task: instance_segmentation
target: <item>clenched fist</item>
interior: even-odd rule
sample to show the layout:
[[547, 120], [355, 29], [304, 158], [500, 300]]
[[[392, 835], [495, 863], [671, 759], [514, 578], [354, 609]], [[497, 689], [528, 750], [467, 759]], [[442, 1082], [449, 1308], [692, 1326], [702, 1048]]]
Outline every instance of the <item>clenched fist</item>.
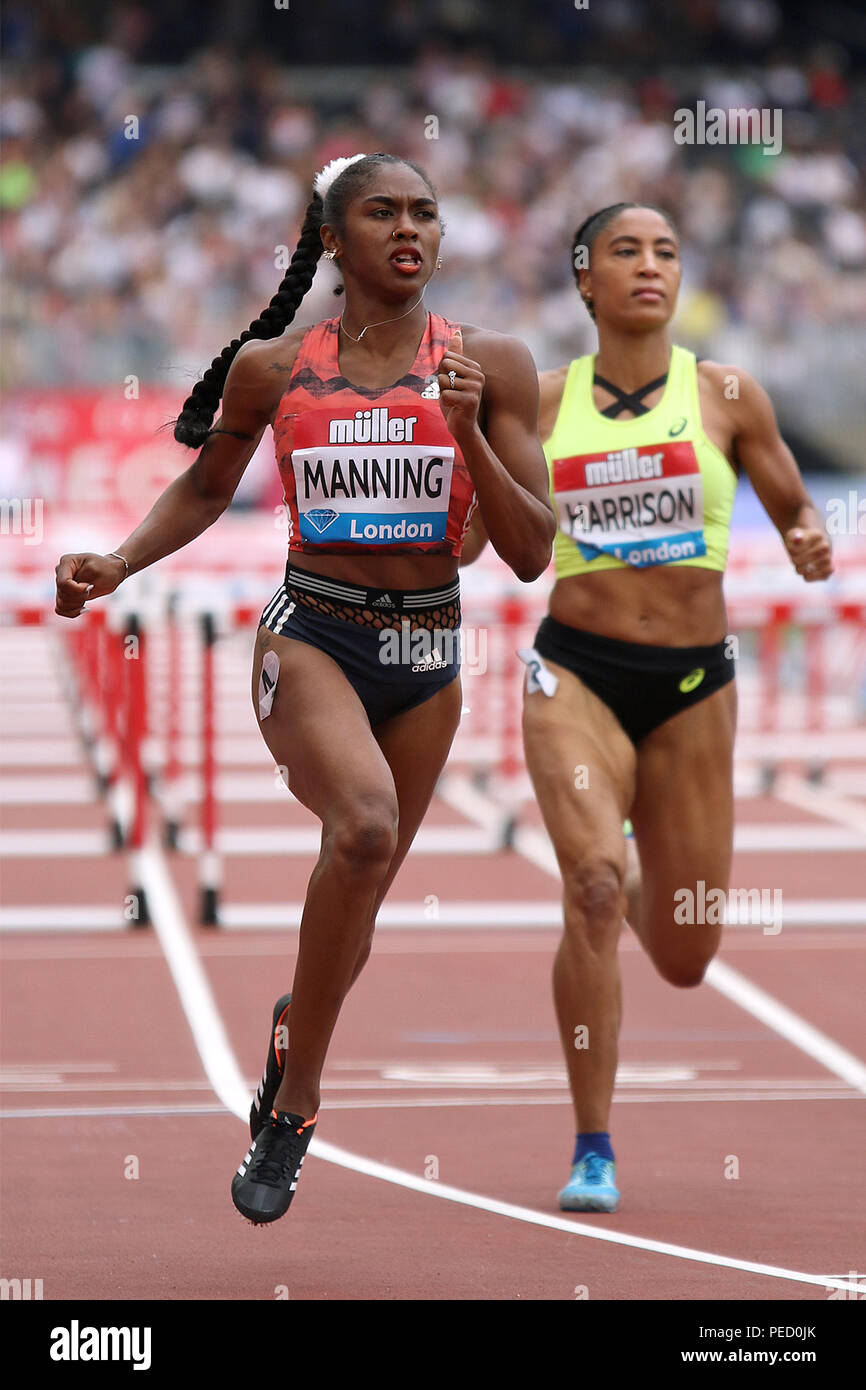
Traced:
[[823, 529], [815, 528], [796, 527], [788, 531], [784, 537], [784, 543], [797, 571], [808, 583], [827, 579], [833, 572], [832, 553], [830, 541]]
[[[458, 328], [450, 339], [438, 368], [438, 379], [440, 390], [440, 406], [449, 430], [458, 441], [461, 434], [472, 430], [476, 422], [485, 382], [485, 377], [480, 365], [462, 354], [462, 333]], [[453, 372], [454, 382], [453, 387], [448, 374]]]
[[62, 617], [75, 618], [84, 610], [85, 601], [110, 594], [117, 588], [126, 576], [126, 566], [117, 556], [86, 553], [62, 555], [56, 569], [56, 597], [55, 612]]

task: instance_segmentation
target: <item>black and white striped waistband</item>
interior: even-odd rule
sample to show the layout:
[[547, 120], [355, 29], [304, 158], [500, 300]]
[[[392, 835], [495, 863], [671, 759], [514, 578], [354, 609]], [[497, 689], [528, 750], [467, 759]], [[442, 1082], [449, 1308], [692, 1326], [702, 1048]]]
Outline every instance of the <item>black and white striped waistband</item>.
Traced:
[[304, 592], [339, 603], [363, 608], [388, 612], [411, 612], [429, 608], [436, 608], [459, 601], [460, 591], [459, 576], [447, 585], [432, 589], [401, 591], [396, 589], [370, 588], [331, 578], [301, 569], [289, 563], [286, 568], [285, 581], [286, 589]]

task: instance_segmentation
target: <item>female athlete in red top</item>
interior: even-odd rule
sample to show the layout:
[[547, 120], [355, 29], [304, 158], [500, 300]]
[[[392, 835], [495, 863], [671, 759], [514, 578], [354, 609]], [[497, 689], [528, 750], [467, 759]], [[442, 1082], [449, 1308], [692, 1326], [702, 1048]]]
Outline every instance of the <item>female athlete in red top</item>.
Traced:
[[[201, 451], [113, 556], [64, 555], [57, 567], [57, 613], [76, 618], [87, 599], [111, 593], [126, 576], [183, 547], [224, 512], [268, 424], [273, 426], [290, 517], [290, 554], [285, 581], [263, 613], [255, 650], [251, 691], [260, 729], [293, 794], [322, 821], [322, 851], [307, 888], [293, 987], [274, 1007], [265, 1073], [251, 1112], [252, 1144], [231, 1185], [235, 1206], [253, 1222], [274, 1221], [287, 1210], [318, 1112], [321, 1070], [343, 1000], [369, 955], [377, 911], [418, 830], [457, 729], [462, 705], [457, 656], [445, 650], [459, 623], [458, 560], [475, 499], [491, 543], [521, 580], [531, 581], [546, 569], [555, 531], [545, 460], [537, 432], [538, 385], [532, 357], [520, 341], [426, 313], [422, 293], [436, 266], [442, 230], [434, 188], [418, 166], [380, 153], [320, 174], [288, 272], [268, 310], [218, 357], [183, 407], [174, 438]], [[306, 330], [285, 331], [311, 282], [323, 245], [342, 270], [346, 297], [343, 315]]]

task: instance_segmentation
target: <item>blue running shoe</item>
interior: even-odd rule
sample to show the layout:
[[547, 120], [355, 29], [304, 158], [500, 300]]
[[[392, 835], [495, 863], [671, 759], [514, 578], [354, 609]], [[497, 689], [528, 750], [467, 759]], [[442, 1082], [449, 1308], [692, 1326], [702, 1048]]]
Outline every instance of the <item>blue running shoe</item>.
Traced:
[[591, 1152], [573, 1166], [570, 1180], [559, 1193], [559, 1208], [568, 1211], [594, 1211], [615, 1212], [617, 1208], [620, 1194], [615, 1185], [615, 1163]]

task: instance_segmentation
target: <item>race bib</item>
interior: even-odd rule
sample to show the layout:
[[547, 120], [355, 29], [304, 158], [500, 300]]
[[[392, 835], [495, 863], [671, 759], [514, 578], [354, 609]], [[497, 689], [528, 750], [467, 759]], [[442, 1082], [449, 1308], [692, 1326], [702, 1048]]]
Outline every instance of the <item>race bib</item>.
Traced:
[[[385, 407], [377, 407], [343, 418], [322, 420], [298, 419], [291, 458], [300, 535], [306, 542], [330, 544], [334, 542], [377, 545], [441, 542], [446, 537], [455, 448], [430, 439], [430, 423], [415, 416], [394, 415]], [[311, 443], [304, 435], [318, 423], [318, 433], [327, 430], [327, 443]]]
[[604, 454], [580, 455], [554, 460], [552, 473], [555, 505], [560, 529], [574, 541], [587, 562], [606, 554], [638, 568], [706, 555], [702, 477], [694, 447], [688, 440], [629, 448]]

